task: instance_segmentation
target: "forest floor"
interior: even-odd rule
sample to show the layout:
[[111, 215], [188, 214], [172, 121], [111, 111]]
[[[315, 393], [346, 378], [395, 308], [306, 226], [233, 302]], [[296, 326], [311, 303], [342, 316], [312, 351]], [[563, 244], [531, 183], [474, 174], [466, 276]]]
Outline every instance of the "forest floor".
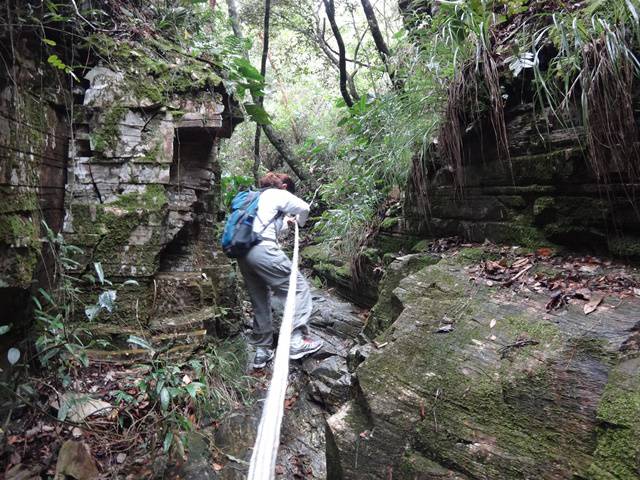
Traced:
[[[57, 372], [45, 377], [34, 376], [28, 380], [33, 390], [18, 390], [21, 402], [4, 425], [4, 451], [0, 452], [6, 480], [27, 480], [64, 473], [79, 478], [185, 478], [243, 478], [260, 414], [259, 399], [264, 396], [270, 375], [269, 370], [247, 371], [249, 356], [242, 337], [230, 342], [215, 340], [196, 349], [188, 358], [176, 363], [132, 362], [119, 363], [94, 361], [86, 368], [78, 368], [71, 372], [68, 383], [63, 385]], [[623, 261], [589, 255], [569, 254], [547, 248], [528, 250], [519, 247], [464, 243], [455, 237], [432, 241], [427, 252], [445, 258], [463, 256], [469, 280], [502, 290], [513, 299], [530, 292], [548, 296], [547, 314], [571, 304], [577, 306], [587, 315], [597, 310], [615, 309], [624, 298], [640, 296], [640, 273], [637, 268]], [[360, 332], [368, 313], [325, 292], [316, 291], [314, 300], [317, 307], [313, 319], [314, 330], [326, 343], [321, 354], [293, 365], [287, 400], [282, 449], [278, 461], [278, 473], [286, 478], [324, 478], [324, 418], [349, 399], [352, 374], [347, 365], [350, 349], [363, 341]], [[220, 396], [218, 405], [202, 405], [197, 394], [192, 391], [199, 379], [194, 359], [202, 363], [210, 354], [219, 360], [212, 370], [227, 365], [241, 372], [234, 385], [225, 384], [229, 377], [218, 376], [216, 389]], [[174, 389], [182, 388], [183, 400], [161, 409], [163, 399], [153, 394], [161, 382], [170, 382]], [[177, 444], [173, 435], [183, 438]]]

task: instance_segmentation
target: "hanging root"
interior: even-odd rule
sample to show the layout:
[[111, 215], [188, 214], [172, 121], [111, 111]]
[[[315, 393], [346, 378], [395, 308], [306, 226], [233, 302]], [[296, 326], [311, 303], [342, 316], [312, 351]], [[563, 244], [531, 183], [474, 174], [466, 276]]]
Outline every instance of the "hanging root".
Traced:
[[583, 119], [586, 130], [586, 140], [590, 165], [598, 180], [604, 184], [608, 184], [615, 180], [621, 183], [636, 183], [640, 178], [640, 156], [638, 128], [635, 120], [632, 93], [635, 74], [631, 61], [623, 54], [619, 54], [617, 58], [612, 58], [610, 49], [606, 46], [604, 41], [594, 41], [583, 52], [583, 69], [581, 74]]
[[423, 218], [430, 216], [430, 203], [428, 193], [428, 168], [427, 164], [428, 158], [428, 154], [424, 154], [414, 156], [412, 163], [409, 180], [410, 184], [409, 192], [411, 192], [409, 200], [413, 205], [417, 206], [418, 214]]
[[[440, 151], [443, 158], [454, 175], [455, 186], [458, 193], [462, 193], [464, 182], [463, 159], [463, 133], [469, 124], [479, 121], [482, 109], [481, 102], [486, 100], [493, 132], [495, 136], [497, 155], [501, 161], [509, 160], [508, 138], [504, 114], [504, 105], [500, 87], [499, 72], [494, 58], [487, 49], [483, 48], [480, 65], [472, 61], [465, 64], [455, 76], [448, 90], [448, 97], [444, 117], [439, 136]], [[483, 88], [481, 99], [478, 91]]]

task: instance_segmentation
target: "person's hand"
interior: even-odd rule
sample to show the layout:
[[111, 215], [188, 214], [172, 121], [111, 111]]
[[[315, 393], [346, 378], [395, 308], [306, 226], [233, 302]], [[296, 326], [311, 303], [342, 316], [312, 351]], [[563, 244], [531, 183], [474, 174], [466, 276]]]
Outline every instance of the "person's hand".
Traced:
[[285, 222], [289, 225], [287, 226], [293, 227], [297, 221], [295, 216], [286, 216], [285, 218]]

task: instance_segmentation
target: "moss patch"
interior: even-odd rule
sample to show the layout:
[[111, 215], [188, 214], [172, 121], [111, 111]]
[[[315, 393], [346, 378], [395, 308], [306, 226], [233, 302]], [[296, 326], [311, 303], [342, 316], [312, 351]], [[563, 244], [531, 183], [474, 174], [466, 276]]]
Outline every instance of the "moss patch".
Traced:
[[156, 211], [161, 209], [169, 202], [166, 193], [166, 189], [161, 185], [156, 184], [146, 185], [144, 193], [132, 193], [120, 195], [113, 205], [117, 206], [129, 211], [139, 209], [143, 209], [149, 211]]
[[589, 478], [600, 480], [610, 480], [615, 479], [630, 480], [638, 478], [640, 467], [639, 461], [640, 455], [640, 378], [637, 373], [640, 368], [640, 359], [636, 358], [622, 363], [611, 373], [597, 411], [598, 420], [602, 423], [598, 433], [597, 447], [594, 453], [594, 462], [589, 469]]

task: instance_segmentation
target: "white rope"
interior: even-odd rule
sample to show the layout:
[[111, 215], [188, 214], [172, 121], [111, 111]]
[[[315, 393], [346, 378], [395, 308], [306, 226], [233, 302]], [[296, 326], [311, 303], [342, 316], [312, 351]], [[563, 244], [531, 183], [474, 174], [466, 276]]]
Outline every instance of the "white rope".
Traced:
[[284, 405], [289, 369], [289, 355], [292, 327], [295, 308], [296, 289], [298, 272], [298, 249], [299, 235], [297, 222], [295, 222], [295, 236], [291, 270], [287, 295], [279, 336], [272, 377], [263, 409], [252, 454], [248, 476], [248, 480], [273, 480], [275, 476], [276, 459], [280, 441], [280, 432], [284, 409]]

